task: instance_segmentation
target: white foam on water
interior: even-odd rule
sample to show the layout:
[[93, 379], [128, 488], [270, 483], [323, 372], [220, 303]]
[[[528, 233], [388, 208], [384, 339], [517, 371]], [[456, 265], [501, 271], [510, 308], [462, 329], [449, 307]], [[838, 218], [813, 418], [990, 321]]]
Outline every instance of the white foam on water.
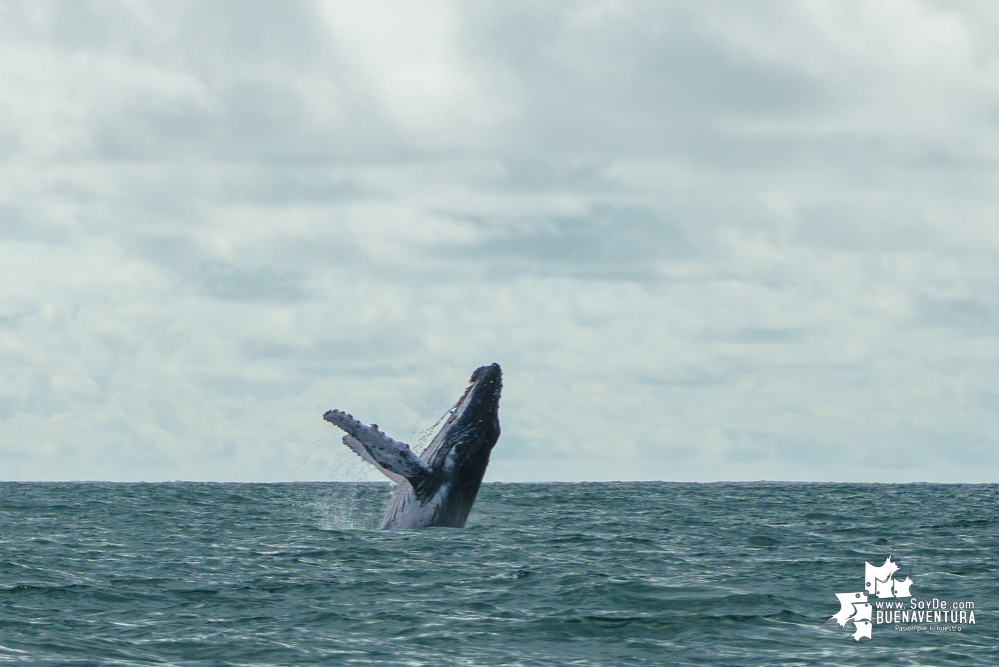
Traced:
[[337, 485], [334, 492], [307, 505], [314, 515], [316, 520], [316, 525], [323, 530], [346, 530], [367, 528], [363, 521], [363, 516], [359, 509], [359, 488], [352, 484]]

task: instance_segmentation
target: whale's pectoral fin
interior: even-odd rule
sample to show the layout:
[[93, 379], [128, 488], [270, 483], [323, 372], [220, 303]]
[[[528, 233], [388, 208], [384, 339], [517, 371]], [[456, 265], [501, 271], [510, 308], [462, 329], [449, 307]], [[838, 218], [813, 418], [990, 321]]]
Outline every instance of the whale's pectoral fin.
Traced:
[[331, 410], [324, 414], [325, 419], [348, 433], [343, 442], [366, 460], [374, 464], [394, 481], [402, 481], [395, 478], [404, 478], [410, 482], [418, 499], [422, 502], [428, 498], [434, 471], [422, 461], [405, 443], [394, 440], [378, 430], [377, 425], [366, 426], [348, 414], [338, 410]]
[[371, 464], [395, 483], [401, 483], [405, 481], [405, 477], [389, 470], [378, 463], [359, 440], [350, 435], [343, 436], [343, 443], [356, 453], [363, 459]]

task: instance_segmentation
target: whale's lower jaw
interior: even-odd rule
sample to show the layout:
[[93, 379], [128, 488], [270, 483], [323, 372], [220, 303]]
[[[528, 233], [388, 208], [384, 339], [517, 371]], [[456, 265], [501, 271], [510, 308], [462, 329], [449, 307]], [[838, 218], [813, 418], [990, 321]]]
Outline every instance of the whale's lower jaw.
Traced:
[[438, 492], [425, 504], [421, 504], [416, 498], [414, 491], [408, 483], [404, 483], [397, 488], [390, 501], [379, 527], [380, 530], [409, 529], [432, 527], [436, 526], [462, 528], [467, 520], [468, 512], [458, 521], [443, 522], [438, 516], [446, 498], [444, 494]]
[[384, 530], [438, 527], [463, 528], [476, 498], [485, 470], [484, 464], [479, 474], [472, 477], [467, 476], [444, 482], [427, 502], [422, 504], [418, 501], [411, 485], [407, 482], [400, 484], [390, 500], [378, 529]]
[[446, 498], [435, 497], [425, 505], [421, 505], [416, 499], [411, 487], [407, 484], [397, 489], [390, 502], [379, 528], [381, 530], [408, 529], [435, 527], [464, 528], [472, 506], [472, 501], [459, 507], [446, 502]]

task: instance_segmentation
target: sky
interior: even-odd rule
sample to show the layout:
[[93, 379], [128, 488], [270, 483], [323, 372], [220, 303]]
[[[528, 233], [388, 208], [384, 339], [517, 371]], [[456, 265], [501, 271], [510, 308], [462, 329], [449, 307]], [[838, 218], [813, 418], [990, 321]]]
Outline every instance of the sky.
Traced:
[[475, 367], [497, 361], [504, 368], [501, 429], [486, 481], [731, 480], [997, 482], [999, 474], [999, 4], [985, 1], [477, 2], [31, 1], [0, 4], [0, 480], [265, 481], [379, 479], [349, 452], [321, 414], [338, 407], [415, 446], [460, 395]]

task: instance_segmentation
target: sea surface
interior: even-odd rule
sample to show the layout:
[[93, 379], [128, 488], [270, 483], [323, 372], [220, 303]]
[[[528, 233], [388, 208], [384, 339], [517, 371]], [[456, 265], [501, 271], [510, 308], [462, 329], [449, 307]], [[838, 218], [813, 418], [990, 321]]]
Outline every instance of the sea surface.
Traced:
[[[387, 484], [206, 484], [0, 483], [0, 663], [45, 665], [999, 665], [999, 485], [921, 485], [730, 483], [486, 484], [465, 528], [381, 532], [374, 530], [390, 490]], [[836, 593], [865, 591], [865, 561], [880, 567], [889, 555], [900, 567], [894, 579], [912, 579], [910, 593], [917, 602], [974, 605], [975, 624], [926, 624], [927, 630], [896, 630], [893, 623], [873, 625], [871, 638], [853, 639], [854, 623], [842, 627], [829, 618], [841, 609]]]

